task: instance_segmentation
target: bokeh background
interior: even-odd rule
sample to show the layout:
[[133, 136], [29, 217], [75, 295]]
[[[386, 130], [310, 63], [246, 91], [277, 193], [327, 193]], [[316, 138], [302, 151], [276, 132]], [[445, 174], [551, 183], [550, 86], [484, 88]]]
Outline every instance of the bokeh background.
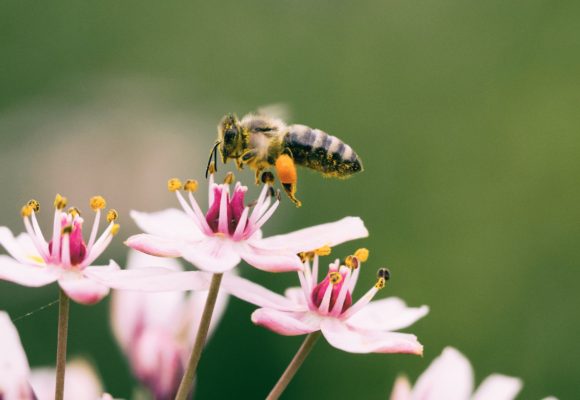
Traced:
[[[393, 272], [392, 284], [378, 296], [398, 295], [412, 305], [429, 304], [430, 315], [407, 330], [418, 335], [425, 346], [425, 358], [400, 355], [355, 355], [337, 351], [321, 340], [287, 391], [287, 398], [387, 398], [397, 374], [404, 372], [414, 380], [448, 344], [459, 348], [475, 366], [477, 382], [494, 371], [523, 378], [522, 398], [538, 398], [552, 394], [564, 399], [578, 396], [579, 349], [580, 213], [580, 112], [580, 3], [576, 1], [378, 1], [232, 0], [220, 2], [168, 2], [146, 1], [53, 2], [5, 1], [0, 6], [0, 224], [21, 232], [20, 206], [32, 196], [45, 205], [40, 222], [48, 227], [53, 196], [58, 191], [85, 210], [89, 196], [100, 193], [121, 212], [122, 232], [105, 256], [123, 262], [127, 254], [121, 240], [138, 231], [127, 214], [130, 209], [150, 211], [177, 205], [165, 188], [167, 177], [202, 177], [208, 152], [215, 138], [217, 122], [226, 111], [243, 114], [266, 104], [285, 102], [292, 111], [291, 120], [323, 129], [349, 142], [364, 160], [365, 172], [348, 181], [325, 180], [308, 170], [300, 172], [299, 195], [305, 206], [297, 210], [286, 200], [265, 230], [270, 235], [355, 214], [363, 217], [371, 233], [370, 239], [335, 248], [334, 255], [345, 256], [361, 245], [372, 250], [354, 298], [373, 284], [376, 268], [387, 264]], [[295, 352], [302, 339], [281, 337], [251, 324], [249, 317], [254, 307], [234, 299], [202, 358], [196, 398], [264, 398]], [[108, 391], [119, 397], [130, 397], [135, 383], [109, 331], [109, 300], [92, 307], [72, 306], [69, 355], [89, 357], [99, 370]], [[32, 366], [54, 363], [57, 307], [50, 307], [16, 322]], [[57, 299], [57, 288], [27, 289], [0, 281], [0, 306], [15, 318]], [[294, 274], [270, 275], [241, 266], [242, 275], [280, 291], [298, 282]], [[237, 174], [251, 184], [251, 174]]]

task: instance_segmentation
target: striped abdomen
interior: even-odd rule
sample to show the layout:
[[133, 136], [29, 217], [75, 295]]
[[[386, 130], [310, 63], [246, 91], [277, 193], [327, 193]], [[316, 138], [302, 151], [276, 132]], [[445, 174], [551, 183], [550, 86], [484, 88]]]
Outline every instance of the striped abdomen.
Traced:
[[363, 169], [361, 160], [351, 147], [334, 136], [328, 135], [326, 132], [303, 125], [289, 125], [287, 133], [284, 138], [284, 146], [290, 149], [295, 163], [315, 170], [320, 172], [327, 176], [336, 177], [347, 177]]

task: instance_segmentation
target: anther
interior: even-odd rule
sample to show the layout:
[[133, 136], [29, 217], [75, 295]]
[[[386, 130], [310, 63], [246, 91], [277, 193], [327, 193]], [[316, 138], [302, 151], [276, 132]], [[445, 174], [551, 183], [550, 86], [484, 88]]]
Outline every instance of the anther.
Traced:
[[190, 192], [194, 192], [196, 191], [198, 187], [198, 183], [197, 180], [191, 179], [190, 179], [186, 181], [183, 187], [184, 190]]
[[369, 250], [365, 248], [360, 248], [355, 251], [354, 256], [361, 262], [365, 262], [368, 260], [369, 254]]
[[64, 227], [63, 227], [62, 232], [63, 236], [65, 234], [70, 234], [72, 231], [72, 225], [68, 225]]
[[211, 175], [215, 173], [216, 172], [216, 168], [215, 163], [211, 162], [208, 166], [207, 174], [205, 175]]
[[235, 176], [232, 172], [228, 172], [225, 177], [223, 182], [225, 183], [223, 184], [232, 184], [235, 180]]
[[181, 180], [180, 180], [177, 178], [173, 178], [168, 180], [167, 187], [170, 192], [175, 192], [179, 190], [183, 187]]
[[32, 199], [28, 201], [27, 206], [30, 206], [35, 213], [38, 213], [40, 209], [40, 205], [39, 202], [33, 199]]
[[303, 263], [314, 258], [314, 252], [301, 252], [297, 254]]
[[360, 265], [360, 261], [358, 257], [354, 255], [350, 255], [345, 258], [345, 265], [349, 268], [353, 270], [357, 269]]
[[74, 217], [80, 216], [81, 214], [79, 210], [75, 207], [72, 207], [67, 210], [68, 214]]
[[95, 196], [90, 199], [90, 206], [93, 211], [97, 211], [97, 210], [106, 208], [106, 200], [101, 196]]
[[377, 273], [377, 281], [375, 284], [375, 288], [379, 289], [379, 290], [384, 288], [386, 284], [386, 283], [390, 278], [390, 271], [386, 268], [380, 268]]
[[332, 249], [329, 245], [325, 245], [313, 251], [315, 255], [322, 256], [327, 256], [331, 254]]
[[59, 210], [63, 210], [67, 205], [67, 198], [59, 194], [58, 193], [55, 197], [54, 203], [54, 207]]
[[262, 183], [272, 185], [274, 182], [274, 176], [271, 172], [267, 171], [262, 173], [261, 178]]
[[120, 226], [119, 224], [114, 224], [112, 227], [110, 232], [112, 236], [114, 236], [119, 232]]
[[106, 218], [108, 223], [110, 223], [118, 219], [118, 212], [114, 209], [110, 209], [107, 214]]
[[21, 209], [21, 216], [24, 217], [30, 217], [34, 211], [32, 207], [30, 205], [26, 204]]
[[329, 280], [331, 284], [335, 285], [341, 282], [343, 278], [341, 274], [338, 272], [331, 272], [329, 275]]

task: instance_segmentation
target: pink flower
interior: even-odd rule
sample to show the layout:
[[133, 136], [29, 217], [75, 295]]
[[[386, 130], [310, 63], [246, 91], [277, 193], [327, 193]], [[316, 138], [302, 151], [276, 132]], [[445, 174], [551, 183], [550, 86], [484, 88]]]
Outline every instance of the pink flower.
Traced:
[[[274, 293], [256, 284], [235, 276], [224, 276], [224, 286], [231, 294], [261, 307], [252, 314], [252, 321], [282, 335], [303, 335], [320, 330], [331, 345], [345, 351], [355, 353], [403, 353], [422, 354], [423, 348], [414, 335], [391, 331], [407, 327], [428, 313], [428, 307], [410, 308], [399, 298], [389, 298], [371, 302], [376, 293], [384, 286], [389, 276], [388, 270], [380, 269], [376, 284], [360, 299], [353, 304], [352, 295], [360, 270], [359, 266], [368, 255], [367, 249], [360, 249], [352, 256], [347, 257], [344, 265], [340, 265], [338, 259], [329, 266], [329, 272], [321, 282], [317, 284], [318, 254], [305, 254], [304, 271], [298, 272], [302, 288], [289, 288], [284, 296]], [[308, 259], [312, 256], [314, 260], [312, 270]]]
[[[168, 184], [169, 190], [175, 192], [183, 210], [171, 209], [149, 214], [133, 211], [131, 215], [139, 227], [147, 233], [130, 237], [126, 243], [130, 247], [151, 255], [166, 257], [182, 257], [200, 269], [215, 273], [222, 273], [232, 269], [242, 260], [259, 269], [274, 272], [301, 270], [302, 264], [296, 253], [327, 245], [333, 246], [345, 241], [367, 236], [368, 232], [359, 218], [348, 217], [336, 222], [305, 229], [292, 233], [263, 239], [260, 229], [273, 214], [279, 204], [279, 199], [273, 200], [271, 184], [265, 184], [254, 206], [245, 204], [246, 187], [237, 182], [231, 192], [229, 183], [215, 184], [213, 174], [210, 176], [209, 193], [209, 210], [204, 214], [193, 195], [193, 191], [197, 189], [197, 182], [190, 180], [183, 185], [178, 179], [171, 179]], [[181, 187], [188, 193], [187, 200], [180, 191]], [[227, 183], [233, 180], [233, 176], [228, 174]]]
[[[207, 291], [191, 292], [188, 296], [183, 292], [174, 291], [165, 293], [145, 293], [126, 291], [116, 291], [112, 298], [112, 323], [114, 334], [123, 351], [127, 356], [133, 373], [152, 393], [155, 399], [174, 399], [189, 356], [207, 296]], [[128, 259], [128, 269], [132, 270], [147, 266], [155, 265], [176, 271], [183, 269], [176, 260], [172, 259], [154, 257], [131, 250]], [[218, 297], [209, 332], [214, 329], [224, 313], [228, 296], [223, 291]], [[199, 274], [210, 275], [201, 271]]]
[[[56, 376], [55, 370], [50, 368], [42, 368], [30, 370], [27, 358], [17, 331], [7, 313], [2, 311], [0, 315], [0, 398], [4, 400], [30, 400], [34, 399], [45, 400], [53, 399]], [[67, 377], [65, 383], [65, 399], [111, 399], [110, 395], [103, 394], [103, 389], [97, 376], [89, 364], [83, 361], [73, 361], [67, 365]]]
[[38, 287], [57, 281], [62, 289], [75, 301], [85, 304], [94, 304], [108, 294], [109, 288], [91, 278], [91, 271], [98, 269], [115, 270], [119, 268], [112, 260], [108, 267], [94, 267], [90, 266], [107, 247], [120, 227], [116, 224], [117, 214], [115, 210], [110, 210], [107, 215], [108, 226], [97, 239], [101, 210], [105, 208], [105, 201], [100, 195], [91, 199], [91, 206], [96, 213], [95, 219], [88, 242], [84, 242], [83, 233], [84, 220], [77, 209], [72, 208], [67, 212], [63, 211], [66, 206], [66, 199], [58, 194], [55, 200], [55, 209], [52, 239], [47, 242], [40, 228], [35, 215], [40, 209], [39, 203], [32, 199], [23, 207], [22, 214], [27, 233], [23, 233], [15, 238], [7, 227], [0, 227], [0, 243], [11, 256], [0, 255], [0, 278], [25, 286]]
[[474, 393], [474, 373], [468, 360], [458, 351], [450, 346], [443, 350], [442, 354], [433, 361], [429, 367], [419, 378], [412, 389], [407, 377], [400, 377], [396, 380], [390, 400], [437, 400], [441, 399], [450, 400], [507, 400], [514, 399], [523, 386], [520, 379], [498, 374], [492, 374], [483, 381]]

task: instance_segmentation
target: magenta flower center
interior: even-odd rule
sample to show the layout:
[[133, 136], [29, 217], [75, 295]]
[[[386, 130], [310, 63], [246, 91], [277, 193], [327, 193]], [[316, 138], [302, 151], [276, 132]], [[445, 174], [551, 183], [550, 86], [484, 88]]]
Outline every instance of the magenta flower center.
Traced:
[[[320, 307], [329, 286], [332, 285], [329, 307], [328, 311], [332, 311], [335, 305], [342, 287], [345, 282], [345, 275], [335, 271], [336, 272], [331, 272], [325, 277], [323, 281], [316, 285], [312, 291], [311, 296], [312, 303], [317, 307]], [[349, 290], [347, 290], [340, 314], [344, 313], [352, 304], [352, 298]]]
[[48, 246], [51, 258], [55, 262], [60, 264], [62, 259], [63, 243], [66, 234], [69, 235], [70, 257], [71, 265], [75, 266], [81, 264], [87, 256], [87, 247], [84, 241], [82, 231], [82, 222], [77, 220], [73, 221], [72, 225], [68, 225], [66, 217], [62, 219], [61, 225], [63, 232], [60, 237], [60, 244], [58, 254], [53, 254], [53, 239], [49, 242]]
[[[226, 201], [227, 205], [225, 209], [226, 215], [226, 219], [228, 223], [228, 231], [231, 236], [234, 233], [244, 210], [244, 203], [245, 191], [239, 187], [235, 187], [233, 196], [230, 197], [229, 193], [226, 193], [227, 200]], [[223, 211], [221, 205], [222, 190], [226, 190], [222, 187], [219, 186], [214, 188], [214, 199], [206, 215], [206, 221], [214, 233], [219, 233], [219, 222], [221, 214]]]

